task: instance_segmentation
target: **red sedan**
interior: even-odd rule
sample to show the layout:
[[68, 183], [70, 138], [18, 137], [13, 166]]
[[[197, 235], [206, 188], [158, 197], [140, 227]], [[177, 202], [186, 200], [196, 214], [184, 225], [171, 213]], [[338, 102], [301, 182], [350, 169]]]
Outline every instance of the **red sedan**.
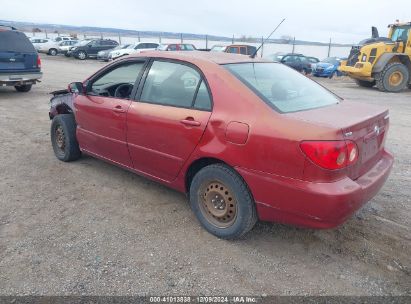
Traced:
[[304, 76], [281, 64], [232, 54], [200, 52], [160, 52], [156, 51], [128, 57], [106, 66], [82, 83], [71, 83], [69, 90], [56, 92], [51, 101], [51, 139], [55, 155], [62, 161], [76, 160], [84, 153], [91, 155], [152, 179], [188, 194], [192, 209], [203, 227], [216, 236], [227, 239], [240, 237], [250, 230], [258, 219], [316, 228], [330, 228], [341, 224], [380, 190], [388, 176], [393, 163], [393, 157], [384, 147], [389, 121], [388, 111], [384, 108], [346, 101]]

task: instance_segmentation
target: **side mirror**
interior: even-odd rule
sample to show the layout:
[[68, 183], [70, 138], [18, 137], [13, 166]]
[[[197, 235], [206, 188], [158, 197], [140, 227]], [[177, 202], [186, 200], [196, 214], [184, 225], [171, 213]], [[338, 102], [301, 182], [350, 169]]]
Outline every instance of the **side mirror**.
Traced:
[[69, 84], [68, 89], [70, 93], [81, 94], [85, 93], [84, 92], [84, 88], [83, 83], [79, 82], [74, 82]]

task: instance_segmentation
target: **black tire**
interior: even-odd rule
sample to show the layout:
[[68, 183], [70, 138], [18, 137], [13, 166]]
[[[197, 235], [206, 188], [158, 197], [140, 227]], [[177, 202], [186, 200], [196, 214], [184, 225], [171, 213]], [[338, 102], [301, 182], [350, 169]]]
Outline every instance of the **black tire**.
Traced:
[[70, 53], [69, 55], [67, 52], [63, 55], [65, 55], [65, 57], [70, 57]]
[[336, 73], [334, 70], [330, 75], [330, 76], [327, 77], [330, 79], [331, 79], [335, 77]]
[[87, 58], [87, 53], [84, 51], [79, 51], [77, 54], [77, 59], [84, 60]]
[[376, 81], [375, 80], [371, 82], [357, 79], [355, 79], [355, 81], [358, 86], [370, 88], [375, 86], [376, 85]]
[[[216, 236], [223, 239], [233, 239], [240, 238], [253, 228], [257, 220], [256, 208], [251, 194], [245, 182], [239, 174], [229, 167], [223, 164], [214, 164], [205, 167], [198, 172], [194, 177], [191, 183], [189, 193], [191, 207], [194, 213], [201, 224], [207, 231]], [[209, 188], [213, 183], [218, 183], [226, 189], [216, 187], [216, 191], [222, 190], [228, 195], [233, 197], [228, 197], [227, 202], [220, 201], [229, 208], [231, 202], [235, 202], [235, 212], [228, 227], [219, 227], [206, 217], [212, 218], [211, 211], [206, 212], [204, 208], [207, 195], [214, 196], [215, 192]]]
[[[409, 76], [410, 78], [409, 72], [406, 66], [401, 63], [394, 62], [386, 65], [381, 73], [379, 73], [375, 76], [376, 80], [376, 85], [379, 90], [385, 92], [391, 92], [396, 93], [404, 90], [409, 82]], [[401, 74], [402, 80], [397, 84], [393, 85], [390, 79], [394, 73]]]
[[[72, 114], [61, 114], [55, 116], [52, 121], [50, 135], [53, 149], [56, 156], [59, 160], [67, 162], [76, 160], [80, 158], [81, 154], [78, 143], [76, 137], [76, 125], [74, 117]], [[64, 133], [61, 135], [61, 131]]]
[[52, 56], [56, 56], [58, 53], [57, 49], [51, 48], [53, 49], [49, 49], [48, 54]]
[[31, 90], [32, 86], [31, 84], [27, 85], [23, 85], [15, 86], [15, 89], [19, 92], [29, 92]]

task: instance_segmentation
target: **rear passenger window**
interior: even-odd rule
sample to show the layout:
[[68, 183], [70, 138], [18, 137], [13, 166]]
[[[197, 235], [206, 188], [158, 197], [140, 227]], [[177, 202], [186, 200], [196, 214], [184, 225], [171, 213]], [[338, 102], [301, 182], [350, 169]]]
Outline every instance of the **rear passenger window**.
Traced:
[[211, 110], [211, 99], [206, 85], [204, 81], [201, 81], [200, 87], [199, 87], [196, 98], [194, 103], [194, 107], [197, 109], [202, 110]]
[[189, 108], [191, 107], [201, 78], [200, 74], [194, 69], [186, 65], [177, 63], [158, 61], [154, 61], [147, 76], [143, 89], [141, 97], [141, 101], [165, 105]]
[[228, 53], [238, 53], [238, 48], [236, 47], [231, 47], [228, 49]]

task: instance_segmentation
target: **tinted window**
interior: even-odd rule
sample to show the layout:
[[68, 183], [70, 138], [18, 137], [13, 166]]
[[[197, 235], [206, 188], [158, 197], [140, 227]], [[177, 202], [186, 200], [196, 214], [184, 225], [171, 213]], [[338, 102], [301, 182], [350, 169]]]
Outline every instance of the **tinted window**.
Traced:
[[22, 32], [14, 31], [0, 31], [0, 51], [25, 52], [36, 52], [33, 45], [32, 44], [29, 40]]
[[206, 86], [204, 81], [201, 81], [200, 87], [199, 87], [195, 101], [194, 106], [196, 109], [205, 110], [211, 110], [211, 101], [208, 90], [207, 91], [207, 86]]
[[148, 49], [149, 48], [157, 48], [158, 46], [158, 44], [152, 43], [146, 43]]
[[238, 48], [236, 47], [229, 47], [228, 52], [229, 53], [238, 53]]
[[183, 44], [182, 47], [183, 50], [189, 51], [193, 51], [196, 49], [192, 46], [194, 45], [188, 44]]
[[266, 102], [273, 107], [281, 112], [292, 112], [311, 109], [338, 103], [339, 99], [334, 95], [318, 84], [297, 72], [283, 65], [275, 63], [244, 63], [240, 64], [229, 64], [224, 66]]
[[248, 55], [254, 54], [257, 49], [256, 47], [252, 46], [248, 46]]
[[240, 47], [240, 53], [246, 55], [247, 54], [247, 50], [246, 47]]
[[198, 72], [194, 69], [186, 65], [175, 63], [158, 61], [154, 61], [151, 67], [144, 85], [141, 97], [142, 101], [150, 102], [160, 104], [170, 105], [184, 107], [191, 107], [199, 82], [201, 78]]
[[131, 89], [133, 87], [136, 80], [143, 67], [144, 63], [142, 62], [136, 62], [132, 63], [129, 63], [116, 67], [112, 70], [101, 76], [96, 80], [95, 80], [91, 86], [91, 92], [98, 95], [109, 96], [114, 96], [114, 92], [118, 85], [123, 84], [129, 84]]
[[177, 49], [177, 45], [173, 44], [171, 45], [169, 45], [167, 49], [169, 51], [176, 51]]

